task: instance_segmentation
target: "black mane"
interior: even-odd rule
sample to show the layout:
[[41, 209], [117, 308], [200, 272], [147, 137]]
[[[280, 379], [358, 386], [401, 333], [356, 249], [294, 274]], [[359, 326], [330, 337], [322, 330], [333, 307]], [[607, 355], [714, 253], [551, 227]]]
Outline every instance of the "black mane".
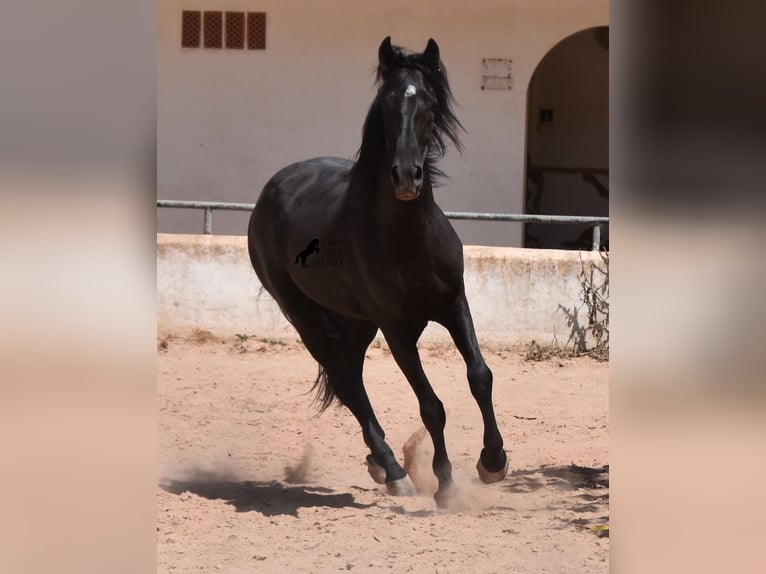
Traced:
[[[424, 53], [408, 53], [400, 46], [392, 46], [394, 54], [390, 67], [386, 72], [390, 77], [390, 71], [397, 69], [412, 69], [420, 71], [435, 96], [433, 136], [424, 168], [427, 177], [432, 186], [439, 186], [447, 176], [436, 167], [436, 163], [446, 152], [449, 140], [459, 152], [462, 153], [462, 145], [459, 138], [459, 131], [465, 130], [453, 111], [454, 100], [449, 84], [445, 67], [440, 60], [436, 67], [426, 57]], [[376, 70], [376, 83], [379, 89], [368, 111], [362, 130], [362, 142], [354, 165], [349, 172], [352, 178], [376, 177], [377, 162], [384, 152], [384, 136], [380, 100], [385, 82], [384, 72], [379, 64]]]

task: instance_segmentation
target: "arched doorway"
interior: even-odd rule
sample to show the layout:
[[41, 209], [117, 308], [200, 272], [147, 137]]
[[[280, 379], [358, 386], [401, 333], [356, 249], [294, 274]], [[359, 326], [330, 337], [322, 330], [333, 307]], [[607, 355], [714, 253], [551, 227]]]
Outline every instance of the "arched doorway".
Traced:
[[[527, 167], [525, 213], [608, 216], [608, 127], [608, 51], [609, 29], [604, 26], [580, 31], [562, 40], [543, 57], [532, 76], [528, 89], [527, 122]], [[585, 224], [532, 224], [525, 224], [524, 247], [575, 249], [589, 249], [592, 243], [592, 228]], [[601, 229], [602, 245], [608, 245], [608, 229]]]

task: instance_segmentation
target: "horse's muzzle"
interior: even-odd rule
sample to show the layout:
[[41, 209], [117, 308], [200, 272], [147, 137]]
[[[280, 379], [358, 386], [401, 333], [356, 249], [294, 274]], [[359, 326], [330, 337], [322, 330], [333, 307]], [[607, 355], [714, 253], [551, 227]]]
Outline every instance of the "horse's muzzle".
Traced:
[[394, 191], [395, 196], [398, 200], [405, 201], [410, 201], [414, 200], [418, 198], [420, 194], [420, 189], [401, 186], [395, 188]]
[[413, 163], [408, 165], [401, 166], [397, 164], [393, 165], [391, 171], [391, 179], [394, 186], [394, 192], [397, 199], [404, 201], [410, 201], [415, 199], [419, 196], [423, 180], [423, 170], [421, 166]]

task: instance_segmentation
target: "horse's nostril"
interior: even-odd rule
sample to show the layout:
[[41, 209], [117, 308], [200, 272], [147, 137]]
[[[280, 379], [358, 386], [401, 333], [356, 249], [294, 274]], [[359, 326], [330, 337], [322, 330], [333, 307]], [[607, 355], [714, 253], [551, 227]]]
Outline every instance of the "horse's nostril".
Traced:
[[422, 179], [423, 173], [421, 166], [415, 166], [415, 179], [416, 181], [420, 181]]
[[393, 166], [391, 171], [391, 175], [393, 183], [396, 185], [400, 185], [400, 178], [398, 168], [398, 166]]

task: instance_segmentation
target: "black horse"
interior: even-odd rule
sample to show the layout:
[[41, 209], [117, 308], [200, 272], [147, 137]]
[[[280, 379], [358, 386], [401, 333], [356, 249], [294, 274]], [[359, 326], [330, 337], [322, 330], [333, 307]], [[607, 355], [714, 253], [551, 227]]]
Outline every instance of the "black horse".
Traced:
[[[436, 42], [431, 38], [422, 54], [410, 54], [392, 45], [389, 36], [379, 45], [378, 90], [364, 123], [362, 143], [355, 162], [327, 156], [296, 163], [281, 170], [265, 185], [251, 216], [248, 234], [249, 256], [258, 276], [321, 367], [315, 385], [323, 410], [337, 398], [357, 419], [371, 453], [367, 458], [369, 473], [393, 494], [414, 494], [413, 486], [385, 440], [385, 434], [372, 409], [363, 384], [362, 369], [366, 350], [380, 328], [394, 357], [418, 398], [421, 417], [434, 443], [433, 470], [439, 481], [436, 502], [444, 505], [452, 482], [452, 469], [444, 442], [445, 410], [424, 373], [416, 344], [429, 320], [445, 325], [466, 362], [469, 387], [479, 406], [484, 422], [483, 446], [476, 469], [486, 484], [504, 479], [508, 464], [492, 403], [492, 374], [481, 355], [464, 289], [462, 243], [434, 199], [433, 186], [441, 173], [434, 164], [445, 152], [449, 140], [460, 150], [458, 131], [462, 127], [452, 110], [452, 96]], [[293, 266], [294, 256], [313, 238], [343, 246], [340, 266]]]

